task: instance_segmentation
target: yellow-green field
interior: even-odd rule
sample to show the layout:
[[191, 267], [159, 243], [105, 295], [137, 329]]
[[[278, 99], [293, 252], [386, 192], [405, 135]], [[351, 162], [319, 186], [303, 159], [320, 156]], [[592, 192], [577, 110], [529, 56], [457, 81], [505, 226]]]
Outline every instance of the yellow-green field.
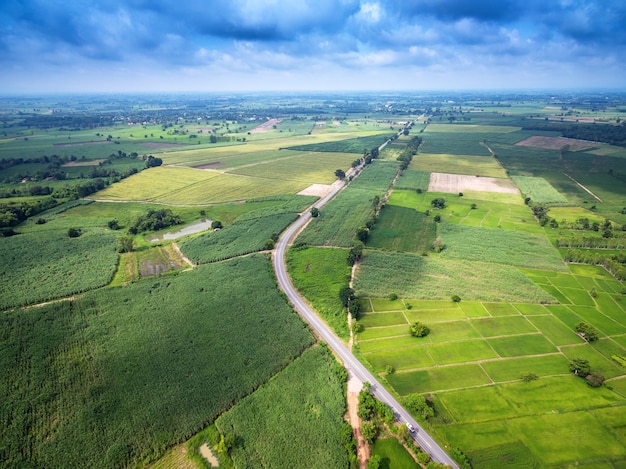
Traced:
[[460, 174], [486, 176], [484, 177], [507, 178], [506, 172], [500, 165], [496, 159], [490, 156], [469, 156], [453, 154], [439, 154], [419, 153], [411, 162], [408, 169], [421, 171]]

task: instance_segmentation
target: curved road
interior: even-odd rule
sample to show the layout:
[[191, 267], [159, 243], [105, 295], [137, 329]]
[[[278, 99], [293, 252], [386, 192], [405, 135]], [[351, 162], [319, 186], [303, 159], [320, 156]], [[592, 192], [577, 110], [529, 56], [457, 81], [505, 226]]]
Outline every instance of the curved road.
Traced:
[[[305, 211], [283, 234], [277, 244], [272, 257], [273, 266], [279, 285], [302, 318], [314, 328], [319, 335], [334, 351], [341, 359], [348, 370], [363, 382], [370, 382], [372, 394], [390, 407], [399, 421], [405, 423], [410, 423], [417, 431], [411, 435], [422, 449], [429, 454], [434, 461], [456, 468], [459, 467], [432, 438], [379, 382], [374, 376], [348, 349], [344, 344], [316, 314], [295, 289], [286, 271], [285, 253], [288, 246], [311, 218], [310, 211]], [[346, 186], [343, 180], [333, 191], [313, 205], [318, 209], [322, 207]]]

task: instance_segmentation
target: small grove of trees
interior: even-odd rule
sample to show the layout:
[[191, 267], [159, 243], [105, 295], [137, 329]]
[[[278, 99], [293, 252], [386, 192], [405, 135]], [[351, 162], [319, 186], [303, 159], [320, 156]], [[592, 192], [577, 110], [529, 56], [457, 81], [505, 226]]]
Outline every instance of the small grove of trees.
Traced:
[[424, 396], [416, 393], [412, 393], [407, 395], [404, 399], [404, 403], [409, 410], [413, 413], [427, 420], [435, 415], [433, 408], [429, 404]]
[[361, 260], [364, 246], [361, 241], [355, 241], [352, 246], [347, 256], [347, 264], [351, 266], [355, 264], [356, 262]]
[[592, 387], [599, 387], [603, 385], [605, 378], [601, 373], [592, 371], [590, 366], [588, 360], [580, 358], [574, 358], [570, 363], [569, 369], [573, 373], [581, 378], [585, 379], [588, 385]]
[[339, 179], [344, 179], [346, 175], [345, 176], [345, 172], [341, 169], [337, 169], [334, 174]]
[[151, 155], [148, 155], [145, 161], [146, 168], [156, 167], [161, 166], [163, 162], [161, 158], [155, 157]]
[[419, 321], [412, 323], [410, 327], [410, 332], [412, 336], [417, 337], [424, 337], [429, 334], [430, 330], [426, 325]]
[[431, 206], [436, 209], [441, 209], [445, 208], [445, 204], [446, 202], [445, 198], [438, 197], [440, 198], [431, 199]]
[[598, 331], [593, 326], [583, 322], [579, 322], [581, 323], [576, 324], [575, 329], [578, 334], [588, 342], [592, 342], [598, 340]]
[[354, 290], [348, 286], [344, 286], [339, 292], [339, 298], [342, 304], [342, 305], [346, 307], [353, 318], [357, 318], [360, 312], [361, 308], [361, 303], [356, 297]]
[[151, 209], [145, 214], [139, 217], [129, 229], [129, 233], [134, 235], [146, 231], [155, 231], [175, 225], [182, 224], [182, 220], [180, 216], [176, 215], [169, 209], [165, 209], [155, 210]]

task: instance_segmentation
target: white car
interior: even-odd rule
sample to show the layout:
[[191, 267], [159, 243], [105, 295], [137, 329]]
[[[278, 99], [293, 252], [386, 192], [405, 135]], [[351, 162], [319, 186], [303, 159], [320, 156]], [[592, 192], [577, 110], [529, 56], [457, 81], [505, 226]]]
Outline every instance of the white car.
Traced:
[[407, 423], [407, 427], [408, 429], [411, 433], [415, 433], [416, 431], [416, 429], [411, 425], [413, 424]]

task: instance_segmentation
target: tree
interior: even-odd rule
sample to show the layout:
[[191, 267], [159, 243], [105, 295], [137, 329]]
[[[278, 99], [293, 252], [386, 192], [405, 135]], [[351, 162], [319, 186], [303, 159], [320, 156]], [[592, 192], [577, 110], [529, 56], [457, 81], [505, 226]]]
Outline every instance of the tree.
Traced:
[[347, 261], [348, 265], [354, 265], [354, 263], [360, 260], [362, 256], [363, 248], [364, 246], [362, 242], [358, 241], [356, 241], [353, 245], [349, 252], [347, 257]]
[[312, 207], [311, 210], [311, 215], [313, 218], [317, 218], [319, 215], [319, 209], [316, 207]]
[[412, 393], [405, 396], [404, 402], [408, 409], [415, 414], [419, 415], [423, 418], [426, 419], [430, 418], [434, 416], [434, 410], [430, 406], [426, 400], [424, 396], [416, 393]]
[[597, 372], [593, 372], [586, 376], [587, 384], [592, 387], [598, 387], [602, 386], [605, 380], [605, 378], [601, 373]]
[[583, 322], [579, 322], [575, 328], [577, 333], [583, 337], [586, 341], [591, 342], [598, 340], [598, 331], [592, 326]]
[[369, 234], [369, 229], [366, 227], [360, 227], [357, 229], [356, 236], [357, 240], [362, 241], [360, 242], [364, 243], [367, 241]]
[[445, 208], [445, 199], [440, 197], [432, 200], [431, 201], [431, 206], [436, 209], [441, 209]]
[[334, 174], [339, 179], [344, 179], [346, 175], [345, 176], [345, 172], [341, 169], [337, 169]]
[[122, 253], [131, 252], [133, 251], [134, 244], [134, 240], [132, 236], [123, 236], [119, 238], [118, 239], [118, 252]]
[[339, 298], [343, 305], [347, 307], [349, 305], [350, 301], [354, 300], [356, 298], [354, 290], [348, 286], [344, 286], [339, 292]]
[[590, 372], [590, 366], [588, 360], [580, 358], [574, 358], [570, 363], [569, 368], [571, 372], [581, 377], [585, 378]]
[[162, 159], [149, 155], [146, 161], [146, 168], [157, 167], [162, 165]]
[[223, 226], [222, 222], [218, 220], [214, 220], [211, 225], [211, 228], [214, 230], [223, 228]]
[[375, 424], [374, 423], [366, 421], [362, 423], [362, 427], [361, 429], [363, 438], [371, 444], [374, 440], [376, 438], [377, 432], [377, 428]]
[[358, 316], [360, 312], [362, 307], [361, 302], [357, 299], [352, 299], [349, 304], [348, 309], [352, 317], [356, 319]]
[[118, 230], [119, 228], [119, 224], [117, 220], [115, 219], [111, 220], [107, 223], [109, 229], [115, 230]]
[[457, 295], [452, 295], [451, 298], [452, 301], [456, 303], [460, 302], [461, 301], [461, 297]]
[[382, 462], [382, 458], [378, 455], [374, 455], [372, 456], [371, 456], [367, 464], [367, 469], [379, 469]]
[[70, 238], [76, 238], [81, 236], [82, 232], [80, 228], [78, 228], [70, 227], [67, 233]]
[[402, 441], [407, 440], [410, 436], [408, 429], [409, 428], [405, 425], [407, 424], [403, 424], [398, 427], [398, 436]]
[[412, 336], [417, 337], [424, 337], [429, 334], [430, 330], [427, 326], [419, 321], [413, 323], [410, 327], [410, 332]]

